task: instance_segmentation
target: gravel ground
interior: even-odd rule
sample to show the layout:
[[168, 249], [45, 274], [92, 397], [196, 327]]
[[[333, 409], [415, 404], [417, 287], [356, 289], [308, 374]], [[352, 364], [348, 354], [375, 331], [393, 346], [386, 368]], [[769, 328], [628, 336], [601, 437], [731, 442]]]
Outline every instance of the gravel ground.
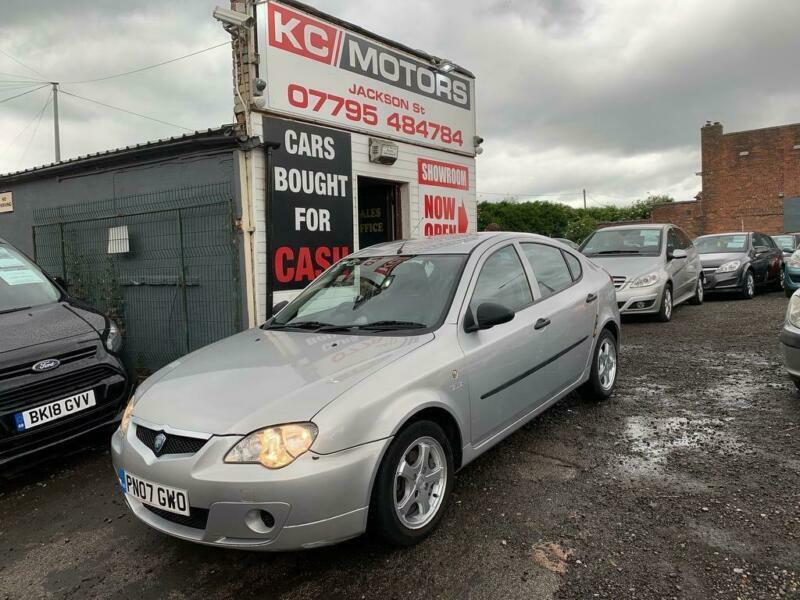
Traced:
[[415, 548], [395, 551], [365, 537], [328, 549], [276, 555], [222, 551], [184, 543], [156, 533], [131, 518], [116, 487], [104, 439], [98, 437], [42, 466], [0, 483], [0, 598], [142, 597], [177, 598], [394, 598], [800, 598], [800, 396], [782, 371], [777, 341], [787, 300], [775, 292], [752, 301], [722, 300], [678, 308], [671, 324], [641, 321], [624, 322], [621, 376], [616, 394], [604, 404], [590, 404], [571, 396], [461, 472], [442, 526], [434, 536]]

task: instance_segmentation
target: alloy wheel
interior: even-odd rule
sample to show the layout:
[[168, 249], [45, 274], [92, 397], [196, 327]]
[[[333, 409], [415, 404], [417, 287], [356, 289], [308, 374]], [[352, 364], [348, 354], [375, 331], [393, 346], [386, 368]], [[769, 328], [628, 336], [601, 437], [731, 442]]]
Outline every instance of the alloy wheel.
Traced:
[[746, 289], [748, 297], [753, 297], [755, 293], [755, 287], [754, 278], [752, 273], [748, 272], [746, 278]]
[[409, 445], [402, 455], [395, 473], [393, 494], [395, 514], [403, 525], [410, 529], [418, 529], [424, 527], [434, 518], [442, 504], [447, 480], [447, 463], [444, 450], [439, 442], [432, 437], [426, 436], [417, 439]]
[[785, 290], [785, 272], [783, 268], [782, 267], [779, 271], [779, 289], [783, 290], [784, 288]]
[[670, 288], [666, 288], [664, 294], [664, 304], [665, 302], [664, 311], [665, 316], [668, 320], [671, 318], [673, 306], [672, 301], [672, 296]]
[[697, 289], [696, 296], [699, 302], [702, 302], [704, 297], [704, 291], [703, 282], [701, 278], [698, 278]]
[[598, 363], [597, 368], [598, 378], [601, 386], [604, 391], [609, 390], [614, 385], [617, 369], [617, 362], [616, 349], [613, 343], [608, 339], [603, 339], [599, 350], [597, 359]]

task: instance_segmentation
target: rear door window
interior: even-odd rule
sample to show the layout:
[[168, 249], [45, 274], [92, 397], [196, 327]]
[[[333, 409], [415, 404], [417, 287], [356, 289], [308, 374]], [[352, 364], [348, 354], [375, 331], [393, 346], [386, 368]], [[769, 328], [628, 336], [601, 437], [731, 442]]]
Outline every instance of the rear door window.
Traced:
[[542, 298], [546, 298], [572, 285], [573, 279], [561, 250], [544, 244], [532, 243], [520, 243], [523, 251], [531, 266], [539, 286]]

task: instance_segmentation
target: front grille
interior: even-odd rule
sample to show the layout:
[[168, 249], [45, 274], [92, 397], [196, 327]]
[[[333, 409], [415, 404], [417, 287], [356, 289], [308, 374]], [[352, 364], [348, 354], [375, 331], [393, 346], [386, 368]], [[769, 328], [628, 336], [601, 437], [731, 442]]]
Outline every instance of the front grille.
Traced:
[[[157, 456], [180, 454], [194, 454], [200, 450], [206, 443], [206, 439], [197, 438], [175, 435], [151, 429], [136, 424], [136, 434], [138, 439]], [[155, 447], [155, 440], [159, 433], [163, 433], [167, 437], [162, 447], [157, 451]]]
[[88, 358], [94, 357], [96, 353], [96, 346], [92, 345], [52, 356], [43, 357], [35, 361], [30, 361], [7, 367], [0, 369], [0, 381], [31, 373], [33, 365], [40, 361], [43, 358], [50, 358], [57, 359], [62, 365]]
[[166, 520], [183, 526], [202, 530], [206, 528], [209, 514], [209, 509], [203, 509], [190, 507], [190, 516], [172, 513], [149, 505], [143, 504], [145, 508], [154, 514]]
[[623, 286], [626, 281], [626, 277], [622, 276], [612, 276], [612, 279], [615, 289], [619, 289]]
[[0, 392], [0, 413], [13, 412], [38, 405], [45, 402], [58, 400], [97, 387], [104, 379], [116, 376], [121, 377], [120, 373], [108, 365], [96, 364], [90, 367], [58, 376], [51, 376], [43, 380], [26, 385], [4, 392]]

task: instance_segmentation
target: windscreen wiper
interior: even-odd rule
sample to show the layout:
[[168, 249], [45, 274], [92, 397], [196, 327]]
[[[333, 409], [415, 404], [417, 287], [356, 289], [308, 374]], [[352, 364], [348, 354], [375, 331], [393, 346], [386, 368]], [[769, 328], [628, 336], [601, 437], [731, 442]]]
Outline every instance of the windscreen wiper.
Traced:
[[29, 306], [22, 306], [24, 307], [20, 307], [3, 310], [0, 310], [0, 314], [5, 314], [19, 311], [26, 310], [32, 308]]
[[327, 327], [333, 327], [332, 324], [316, 321], [299, 321], [295, 322], [290, 322], [279, 324], [271, 324], [263, 329], [281, 329], [292, 328], [316, 330]]
[[363, 330], [396, 330], [411, 329], [428, 328], [426, 324], [417, 322], [409, 321], [387, 320], [383, 320], [356, 326], [354, 327]]

